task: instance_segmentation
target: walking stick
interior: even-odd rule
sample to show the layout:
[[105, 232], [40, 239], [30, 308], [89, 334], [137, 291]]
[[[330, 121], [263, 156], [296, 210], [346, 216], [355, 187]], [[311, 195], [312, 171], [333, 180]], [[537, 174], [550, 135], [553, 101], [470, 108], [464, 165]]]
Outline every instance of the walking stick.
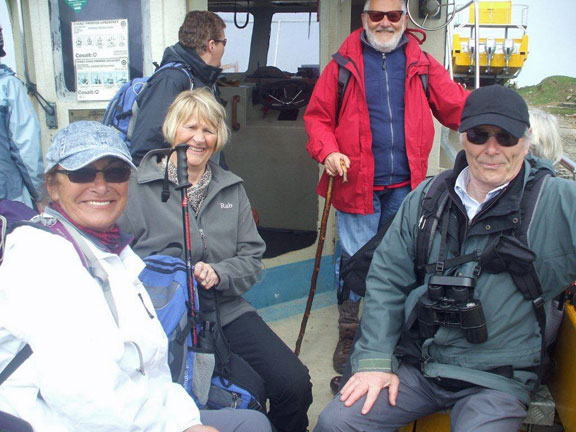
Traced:
[[[333, 184], [334, 180], [334, 176], [329, 176], [329, 180], [320, 228], [319, 237], [315, 258], [314, 268], [311, 280], [310, 289], [304, 314], [302, 320], [299, 334], [296, 343], [295, 351], [296, 356], [299, 356], [301, 346], [310, 313], [316, 289], [317, 280], [320, 268], [323, 247], [325, 238], [328, 219], [331, 205]], [[340, 160], [340, 164], [344, 171], [343, 178], [343, 182], [347, 181], [346, 167], [344, 161]]]

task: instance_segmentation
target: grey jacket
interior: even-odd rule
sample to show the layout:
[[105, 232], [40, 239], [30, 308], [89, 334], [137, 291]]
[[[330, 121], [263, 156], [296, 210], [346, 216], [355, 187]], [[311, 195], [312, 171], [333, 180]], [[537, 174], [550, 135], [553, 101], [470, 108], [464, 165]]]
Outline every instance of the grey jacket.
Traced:
[[[459, 328], [440, 327], [434, 336], [424, 342], [420, 353], [423, 370], [426, 376], [458, 379], [514, 394], [526, 402], [537, 377], [531, 371], [540, 361], [540, 331], [531, 303], [523, 298], [507, 272], [491, 274], [483, 270], [476, 282], [474, 296], [482, 301], [489, 339], [481, 344], [471, 344], [466, 340], [464, 331]], [[367, 289], [361, 326], [362, 334], [351, 357], [352, 371], [394, 371], [410, 343], [411, 338], [404, 338], [399, 342], [402, 331], [417, 303], [418, 299], [426, 290], [426, 285], [416, 286], [417, 276], [415, 272], [416, 242], [422, 199], [431, 182], [423, 183], [407, 197], [380, 245], [376, 250], [367, 279]], [[548, 178], [537, 203], [528, 234], [528, 245], [537, 255], [535, 267], [544, 290], [544, 300], [549, 301], [561, 292], [576, 276], [576, 183], [564, 179]], [[452, 218], [459, 226], [458, 240], [451, 239], [452, 245], [459, 244], [459, 251], [449, 246], [448, 258], [483, 249], [492, 236], [514, 227], [519, 221], [518, 206], [526, 184], [536, 171], [527, 161], [518, 176], [509, 186], [472, 220], [468, 221], [464, 208], [453, 189], [456, 176], [465, 165], [465, 158], [462, 166], [456, 167], [453, 175], [447, 181], [447, 187], [453, 199]], [[446, 274], [472, 277], [476, 262], [469, 262]], [[503, 366], [512, 366], [515, 372], [512, 379], [485, 372]], [[436, 262], [439, 253], [440, 233], [438, 229], [433, 239], [429, 262]]]
[[[192, 263], [203, 261], [211, 265], [221, 279], [216, 288], [220, 305], [221, 324], [226, 325], [244, 313], [255, 309], [241, 296], [253, 286], [262, 267], [261, 260], [265, 250], [265, 244], [257, 231], [247, 196], [241, 178], [209, 162], [212, 170], [212, 179], [209, 185], [207, 195], [196, 218], [190, 208], [190, 220], [192, 255]], [[132, 248], [141, 257], [158, 253], [184, 258], [184, 242], [180, 192], [170, 182], [170, 199], [164, 204], [160, 198], [164, 173], [157, 161], [170, 150], [160, 149], [149, 151], [143, 159], [136, 176], [131, 179], [129, 197], [125, 212], [119, 221], [120, 227], [135, 237]]]

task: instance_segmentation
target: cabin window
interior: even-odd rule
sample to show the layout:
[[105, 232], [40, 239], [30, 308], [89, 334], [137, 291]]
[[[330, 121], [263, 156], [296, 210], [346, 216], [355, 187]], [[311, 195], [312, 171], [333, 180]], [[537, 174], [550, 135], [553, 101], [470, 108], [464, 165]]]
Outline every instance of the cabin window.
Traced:
[[[79, 100], [107, 100], [116, 93], [117, 88], [124, 82], [135, 77], [143, 76], [143, 48], [142, 3], [148, 0], [126, 0], [122, 1], [112, 0], [49, 0], [51, 29], [53, 37], [53, 49], [58, 93], [62, 97], [75, 97]], [[84, 86], [85, 97], [81, 97], [81, 86]], [[104, 27], [109, 24], [110, 30]], [[87, 25], [79, 25], [80, 21]]]
[[[234, 13], [230, 12], [218, 12], [217, 14], [223, 19], [226, 24], [225, 33], [226, 33], [227, 43], [222, 62], [222, 67], [225, 73], [243, 73], [247, 71], [249, 62], [251, 40], [253, 31], [254, 21], [252, 14], [248, 14], [248, 21], [247, 26], [241, 29], [237, 28], [234, 22]], [[245, 12], [237, 15], [238, 25], [243, 26], [246, 22], [247, 16]]]
[[319, 65], [319, 23], [317, 19], [317, 13], [313, 13], [275, 13], [272, 18], [272, 21], [267, 63], [268, 66], [275, 66], [284, 71], [292, 73], [298, 72], [298, 68], [304, 65]]

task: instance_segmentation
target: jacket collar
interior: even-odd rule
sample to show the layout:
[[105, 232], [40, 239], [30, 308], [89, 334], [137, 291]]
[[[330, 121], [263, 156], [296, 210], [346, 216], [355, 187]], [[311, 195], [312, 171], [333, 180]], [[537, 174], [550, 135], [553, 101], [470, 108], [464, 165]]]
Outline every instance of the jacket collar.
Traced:
[[176, 43], [175, 45], [167, 47], [162, 60], [162, 64], [173, 61], [186, 64], [191, 70], [193, 75], [199, 78], [205, 86], [211, 86], [215, 84], [223, 69], [206, 64], [198, 55], [194, 50], [186, 48], [179, 43]]
[[[529, 162], [525, 160], [518, 175], [498, 194], [493, 198], [484, 204], [483, 209], [474, 219], [475, 222], [491, 218], [492, 232], [497, 232], [515, 227], [514, 219], [518, 218], [520, 205], [525, 185], [534, 174], [530, 167]], [[446, 179], [446, 186], [452, 199], [463, 212], [465, 211], [460, 199], [454, 189], [456, 179], [462, 170], [468, 166], [464, 149], [457, 154], [453, 171]], [[479, 233], [483, 233], [484, 228], [480, 228]], [[472, 227], [471, 231], [475, 231]]]
[[[143, 158], [137, 172], [137, 184], [144, 184], [159, 181], [163, 181], [164, 177], [164, 172], [159, 163], [164, 156], [168, 155], [171, 150], [167, 148], [150, 150]], [[241, 183], [243, 179], [229, 171], [225, 170], [211, 161], [208, 161], [212, 170], [212, 181], [210, 182], [209, 191], [215, 186], [222, 188], [229, 186], [236, 183]]]

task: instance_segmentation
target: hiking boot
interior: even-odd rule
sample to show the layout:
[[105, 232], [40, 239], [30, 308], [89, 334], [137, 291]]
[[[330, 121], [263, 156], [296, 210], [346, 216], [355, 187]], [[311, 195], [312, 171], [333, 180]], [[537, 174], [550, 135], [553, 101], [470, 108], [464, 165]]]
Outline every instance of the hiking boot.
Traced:
[[358, 313], [359, 311], [359, 302], [353, 302], [346, 299], [339, 307], [339, 339], [333, 355], [333, 369], [341, 375], [344, 371], [345, 365], [348, 360], [359, 321]]

